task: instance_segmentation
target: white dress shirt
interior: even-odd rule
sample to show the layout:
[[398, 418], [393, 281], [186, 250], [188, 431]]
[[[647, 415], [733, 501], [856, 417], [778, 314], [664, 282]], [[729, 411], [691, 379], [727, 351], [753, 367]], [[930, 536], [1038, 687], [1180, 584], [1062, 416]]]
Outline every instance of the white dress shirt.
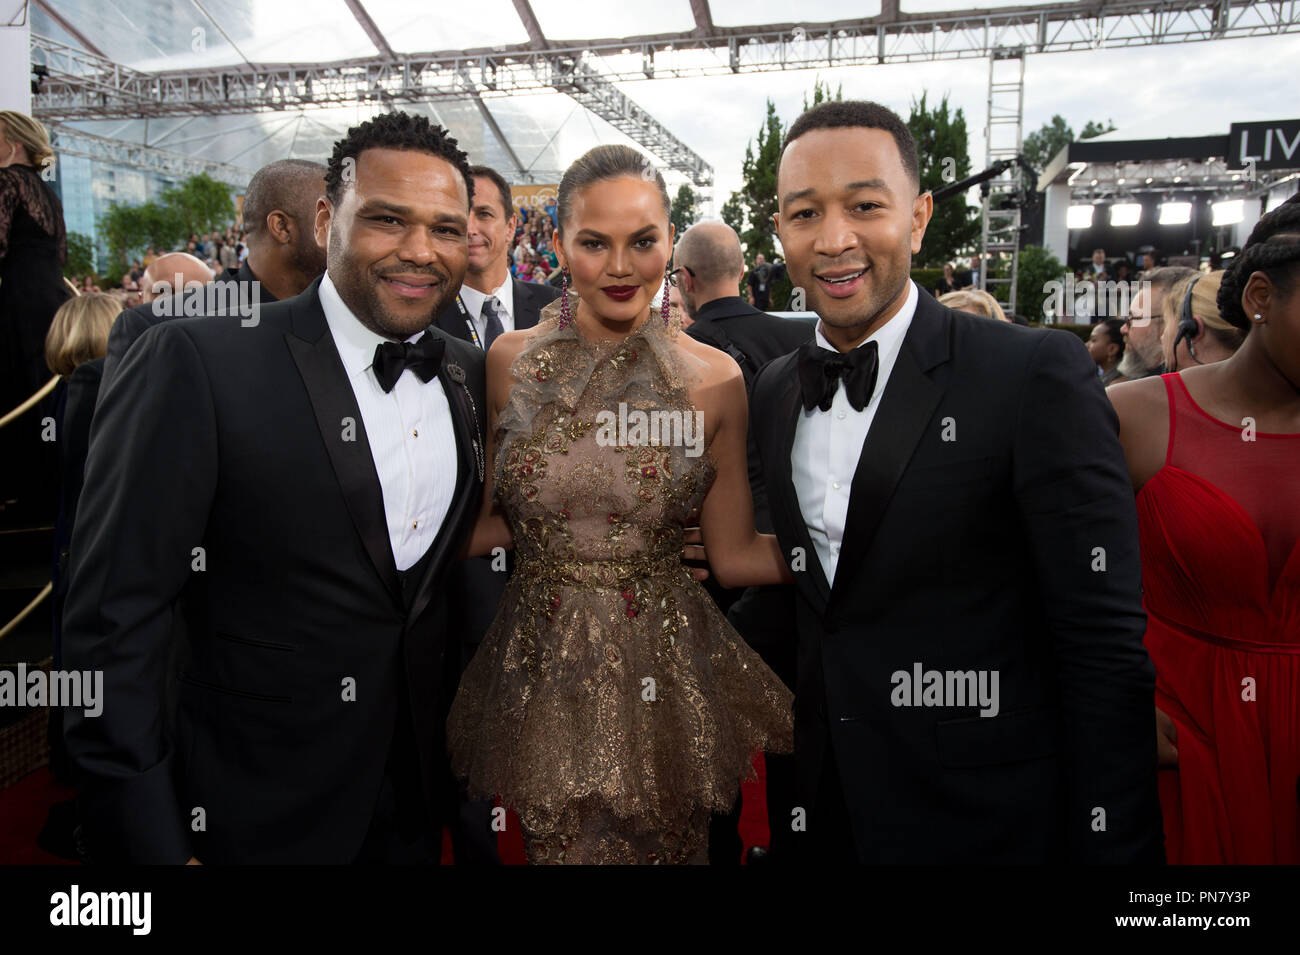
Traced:
[[[900, 311], [862, 342], [876, 341], [878, 350], [878, 372], [872, 396], [862, 411], [856, 411], [849, 402], [843, 382], [839, 382], [830, 409], [824, 412], [817, 407], [799, 414], [791, 455], [792, 478], [803, 517], [828, 582], [833, 583], [845, 530], [852, 482], [865, 441], [913, 317], [918, 300], [917, 286], [909, 280], [907, 298]], [[816, 345], [831, 351], [839, 351], [824, 338], [819, 320], [815, 335]]]
[[[483, 313], [486, 300], [488, 296], [466, 284], [462, 284], [460, 293], [461, 299], [475, 324], [480, 344], [486, 340], [487, 317]], [[515, 331], [512, 278], [508, 271], [504, 283], [490, 294], [495, 296], [502, 306], [505, 314], [502, 320], [503, 332]]]
[[[399, 377], [392, 391], [385, 394], [372, 368], [376, 346], [387, 340], [364, 326], [347, 307], [326, 272], [319, 287], [319, 297], [332, 336], [357, 401], [381, 487], [391, 547], [398, 570], [406, 570], [418, 562], [432, 544], [449, 509], [454, 493], [457, 474], [458, 453], [450, 405], [439, 377], [425, 382], [408, 370]], [[423, 334], [423, 330], [407, 340], [415, 341]]]

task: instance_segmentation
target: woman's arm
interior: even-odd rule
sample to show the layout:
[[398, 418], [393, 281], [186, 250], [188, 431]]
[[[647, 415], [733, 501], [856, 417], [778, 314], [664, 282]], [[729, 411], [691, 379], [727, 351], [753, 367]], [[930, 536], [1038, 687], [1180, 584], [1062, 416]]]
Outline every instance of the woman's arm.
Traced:
[[718, 583], [727, 588], [793, 583], [793, 578], [775, 535], [756, 533], [747, 464], [747, 401], [743, 378], [738, 367], [728, 359], [731, 373], [720, 383], [718, 401], [709, 403], [721, 418], [711, 444], [716, 470], [714, 482], [702, 505], [701, 528], [711, 570]]
[[483, 496], [478, 516], [461, 558], [489, 556], [498, 548], [513, 549], [513, 537], [503, 512], [494, 499], [496, 446], [495, 437], [498, 416], [508, 397], [511, 384], [510, 365], [519, 350], [515, 341], [506, 341], [519, 333], [508, 333], [495, 340], [486, 357], [486, 390], [488, 413], [485, 440], [485, 470]]

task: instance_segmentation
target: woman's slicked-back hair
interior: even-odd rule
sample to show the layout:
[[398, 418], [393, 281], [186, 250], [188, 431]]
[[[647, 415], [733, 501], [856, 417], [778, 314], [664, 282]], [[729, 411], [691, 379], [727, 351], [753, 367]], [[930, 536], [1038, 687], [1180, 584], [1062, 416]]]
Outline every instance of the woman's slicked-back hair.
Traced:
[[648, 182], [653, 180], [658, 188], [666, 216], [671, 214], [671, 202], [664, 179], [647, 157], [633, 148], [623, 145], [601, 145], [590, 150], [570, 165], [564, 174], [558, 187], [557, 208], [558, 229], [562, 235], [572, 214], [573, 199], [576, 193], [597, 182], [625, 177], [636, 178]]
[[1242, 307], [1241, 298], [1250, 276], [1257, 271], [1263, 272], [1283, 296], [1288, 295], [1300, 280], [1300, 192], [1259, 219], [1241, 252], [1226, 270], [1218, 291], [1217, 302], [1220, 313], [1225, 320], [1244, 332], [1253, 326]]

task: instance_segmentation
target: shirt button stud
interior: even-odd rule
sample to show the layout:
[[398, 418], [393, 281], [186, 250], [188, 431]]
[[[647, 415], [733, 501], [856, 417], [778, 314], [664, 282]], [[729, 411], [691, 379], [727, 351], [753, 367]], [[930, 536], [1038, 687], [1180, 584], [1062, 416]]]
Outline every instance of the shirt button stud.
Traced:
[[412, 526], [413, 530], [418, 528], [418, 520], [417, 520], [413, 522]]
[[843, 419], [846, 417], [846, 413], [844, 410], [840, 410], [837, 414], [838, 419]]
[[832, 487], [837, 490], [841, 488], [840, 482], [833, 482]]
[[418, 438], [418, 429], [413, 429], [413, 437]]

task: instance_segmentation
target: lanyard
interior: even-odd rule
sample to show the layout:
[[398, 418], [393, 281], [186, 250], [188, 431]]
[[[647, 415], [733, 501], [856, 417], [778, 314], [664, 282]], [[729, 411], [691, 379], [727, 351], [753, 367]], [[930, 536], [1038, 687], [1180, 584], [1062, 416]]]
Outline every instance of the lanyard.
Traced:
[[473, 343], [482, 350], [484, 348], [477, 332], [476, 327], [458, 292], [456, 299], [456, 304], [465, 322]]

